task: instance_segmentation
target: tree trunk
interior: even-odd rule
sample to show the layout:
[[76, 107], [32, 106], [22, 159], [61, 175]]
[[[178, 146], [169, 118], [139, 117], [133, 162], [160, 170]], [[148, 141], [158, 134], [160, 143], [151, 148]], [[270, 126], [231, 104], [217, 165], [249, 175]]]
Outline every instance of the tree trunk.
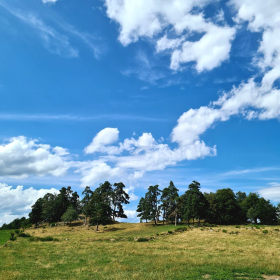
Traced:
[[147, 220], [146, 218], [146, 222], [147, 224]]
[[98, 222], [96, 226], [96, 231], [98, 231]]
[[200, 218], [198, 218], [198, 227], [200, 224]]
[[114, 222], [115, 220], [115, 212], [116, 206], [114, 206], [113, 219]]
[[177, 212], [175, 215], [175, 226], [177, 226]]

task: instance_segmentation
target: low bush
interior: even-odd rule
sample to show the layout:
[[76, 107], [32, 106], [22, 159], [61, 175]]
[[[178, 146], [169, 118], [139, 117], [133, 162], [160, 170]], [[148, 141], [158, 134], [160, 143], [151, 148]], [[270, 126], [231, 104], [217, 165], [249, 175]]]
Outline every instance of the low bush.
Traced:
[[27, 238], [31, 237], [31, 235], [27, 233], [22, 232], [18, 234], [18, 237], [29, 237]]
[[17, 235], [18, 233], [19, 235], [20, 231], [19, 229], [15, 229], [14, 231]]
[[172, 231], [168, 231], [168, 234], [173, 234], [173, 232]]
[[236, 228], [242, 228], [238, 225], [236, 225]]
[[174, 230], [176, 232], [183, 232], [188, 230], [188, 228], [186, 227], [179, 227]]
[[223, 229], [222, 231], [223, 233], [227, 233], [227, 230]]
[[149, 240], [149, 239], [141, 237], [142, 238], [138, 238], [137, 242], [148, 242]]
[[16, 237], [14, 232], [10, 232], [11, 237], [10, 238], [11, 241], [14, 241], [18, 238]]
[[48, 237], [30, 237], [30, 241], [39, 241], [44, 242], [53, 241], [57, 241], [59, 240], [50, 236], [46, 236]]
[[275, 231], [279, 231], [279, 229], [275, 229]]
[[262, 232], [265, 234], [269, 233], [268, 232], [268, 230], [263, 230]]

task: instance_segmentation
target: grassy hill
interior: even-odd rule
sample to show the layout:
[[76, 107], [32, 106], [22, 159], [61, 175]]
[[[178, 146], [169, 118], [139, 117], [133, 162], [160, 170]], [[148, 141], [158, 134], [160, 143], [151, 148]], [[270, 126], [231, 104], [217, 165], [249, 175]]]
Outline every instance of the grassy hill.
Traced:
[[7, 242], [10, 238], [10, 234], [11, 230], [0, 230], [0, 246]]
[[[280, 275], [280, 236], [279, 227], [254, 228], [229, 226], [194, 228], [190, 228], [186, 231], [175, 233], [175, 225], [155, 226], [148, 224], [131, 224], [121, 223], [101, 227], [99, 232], [95, 233], [95, 227], [81, 226], [75, 225], [71, 227], [65, 226], [50, 227], [25, 230], [33, 236], [40, 237], [51, 236], [59, 240], [48, 242], [37, 241], [33, 238], [19, 238], [13, 242], [9, 242], [8, 246], [0, 248], [1, 261], [0, 266], [0, 279], [146, 279], [264, 279], [265, 275]], [[149, 242], [136, 242], [139, 237], [149, 238]], [[277, 277], [270, 276], [266, 279], [277, 279]], [[267, 229], [267, 233], [262, 232]]]

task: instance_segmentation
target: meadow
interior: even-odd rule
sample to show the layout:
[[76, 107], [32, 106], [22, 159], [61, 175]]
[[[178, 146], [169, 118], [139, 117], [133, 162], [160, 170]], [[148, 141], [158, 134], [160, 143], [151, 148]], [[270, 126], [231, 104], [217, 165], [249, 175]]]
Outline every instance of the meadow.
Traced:
[[[252, 227], [246, 226], [188, 227], [186, 231], [174, 232], [176, 228], [185, 226], [163, 225], [154, 226], [150, 223], [131, 224], [125, 223], [100, 226], [100, 231], [95, 233], [95, 227], [84, 226], [77, 224], [66, 226], [31, 228], [25, 231], [35, 237], [45, 237], [52, 236], [58, 240], [47, 242], [39, 241], [35, 238], [24, 238], [18, 237], [16, 241], [9, 241], [0, 248], [0, 279], [146, 279], [280, 279], [280, 226]], [[148, 242], [137, 242], [139, 237], [147, 238]], [[4, 233], [0, 231], [0, 240], [3, 240]]]

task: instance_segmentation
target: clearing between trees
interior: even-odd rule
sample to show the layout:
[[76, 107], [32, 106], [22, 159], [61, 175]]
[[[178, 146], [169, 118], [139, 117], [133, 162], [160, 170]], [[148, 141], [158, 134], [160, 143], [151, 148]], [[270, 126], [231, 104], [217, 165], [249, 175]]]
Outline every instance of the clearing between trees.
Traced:
[[1, 261], [0, 266], [0, 279], [156, 279], [280, 279], [280, 226], [218, 226], [210, 225], [199, 227], [188, 226], [181, 224], [176, 227], [172, 224], [164, 225], [160, 224], [156, 226], [151, 223], [130, 224], [126, 223], [117, 223], [99, 227], [99, 232], [95, 231], [96, 227], [75, 222], [70, 226], [62, 226], [31, 228], [24, 231], [26, 236], [31, 235], [31, 237], [19, 237], [14, 241], [9, 241], [0, 248]]

